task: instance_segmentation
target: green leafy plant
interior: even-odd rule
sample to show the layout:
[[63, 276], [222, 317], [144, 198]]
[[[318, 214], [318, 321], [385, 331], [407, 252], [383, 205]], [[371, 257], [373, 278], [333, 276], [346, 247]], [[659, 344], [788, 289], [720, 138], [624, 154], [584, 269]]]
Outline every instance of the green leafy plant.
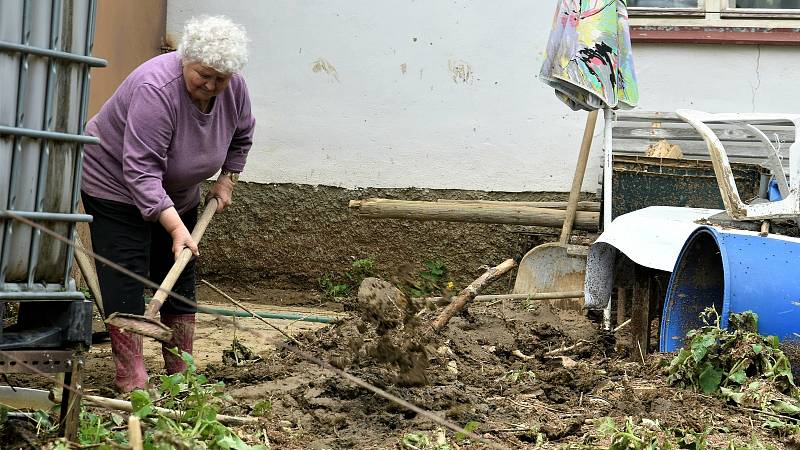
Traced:
[[[774, 336], [763, 336], [758, 333], [758, 316], [750, 311], [730, 315], [728, 329], [721, 328], [719, 314], [711, 307], [700, 314], [705, 326], [687, 333], [687, 343], [672, 360], [668, 368], [668, 380], [671, 384], [700, 390], [705, 393], [716, 395], [737, 404], [773, 413], [800, 419], [800, 400], [798, 389], [794, 382], [789, 359], [778, 346], [778, 339]], [[772, 429], [789, 431], [791, 427], [797, 428], [797, 422], [792, 423], [779, 420], [771, 420], [765, 426]]]
[[366, 278], [375, 276], [375, 262], [370, 259], [356, 259], [351, 265], [351, 270], [346, 275], [347, 277], [354, 286], [358, 286]]
[[454, 437], [457, 442], [464, 442], [467, 438], [467, 433], [471, 433], [475, 431], [478, 427], [479, 423], [475, 421], [469, 421], [464, 427], [464, 432], [460, 432], [456, 433]]
[[670, 363], [668, 382], [685, 387], [695, 386], [707, 394], [716, 392], [721, 388], [747, 388], [754, 379], [771, 383], [782, 393], [793, 395], [797, 389], [794, 383], [790, 363], [787, 356], [778, 348], [778, 339], [774, 336], [760, 336], [757, 331], [757, 315], [750, 311], [731, 315], [728, 329], [721, 329], [720, 324], [720, 317], [714, 309], [708, 309], [701, 314], [704, 326], [687, 334], [687, 343]]
[[248, 450], [269, 449], [264, 445], [251, 446], [245, 443], [230, 429], [216, 420], [216, 416], [224, 402], [233, 400], [223, 390], [224, 386], [222, 382], [210, 383], [204, 375], [198, 374], [192, 356], [186, 352], [180, 353], [175, 349], [171, 349], [174, 354], [181, 356], [187, 367], [186, 372], [160, 376], [161, 384], [158, 390], [160, 406], [179, 411], [180, 420], [173, 419], [155, 409], [156, 403], [147, 391], [139, 390], [132, 392], [131, 397], [135, 415], [154, 423], [153, 431], [147, 436], [154, 450], [175, 448], [176, 442], [181, 442], [194, 449], [194, 443], [200, 443], [208, 448], [230, 450]]
[[435, 260], [428, 260], [423, 263], [424, 269], [418, 274], [417, 279], [412, 282], [409, 292], [413, 297], [424, 297], [433, 294], [440, 293], [446, 289], [442, 285], [442, 281], [446, 273], [445, 265], [441, 261]]
[[532, 381], [536, 379], [535, 373], [531, 370], [529, 370], [527, 366], [523, 364], [523, 365], [516, 369], [506, 373], [505, 378], [511, 382], [515, 383], [519, 381]]
[[[228, 450], [268, 450], [269, 446], [260, 444], [252, 445], [246, 443], [232, 430], [215, 419], [223, 403], [233, 400], [223, 391], [223, 382], [210, 383], [204, 375], [198, 373], [191, 354], [171, 349], [173, 353], [180, 356], [187, 365], [186, 372], [161, 376], [156, 398], [152, 398], [150, 391], [136, 390], [129, 395], [134, 414], [142, 419], [144, 432], [144, 450], [199, 449]], [[126, 419], [116, 414], [100, 415], [83, 409], [80, 415], [78, 442], [82, 448], [109, 450], [127, 447]], [[48, 414], [42, 411], [35, 416], [40, 429], [47, 431], [52, 427]], [[61, 439], [50, 444], [49, 449], [67, 449], [73, 447]], [[269, 411], [271, 404], [261, 402], [254, 407], [254, 411], [262, 415]], [[177, 411], [178, 418], [164, 413], [157, 406]]]
[[324, 296], [332, 300], [336, 300], [338, 298], [344, 297], [348, 295], [352, 289], [352, 286], [346, 283], [336, 283], [331, 276], [327, 275], [320, 278], [318, 282]]
[[[618, 426], [612, 418], [606, 418], [597, 425], [597, 432], [601, 438], [610, 438], [609, 450], [675, 450], [679, 449], [700, 450], [767, 450], [771, 448], [763, 445], [755, 438], [748, 444], [743, 444], [735, 440], [731, 440], [723, 447], [712, 446], [708, 442], [708, 436], [716, 429], [710, 428], [700, 431], [696, 431], [679, 428], [664, 427], [657, 421], [645, 418], [635, 423], [631, 418], [626, 418], [625, 424]], [[728, 430], [720, 429], [716, 431], [727, 432]], [[600, 448], [595, 445], [589, 448]]]
[[347, 296], [351, 294], [355, 286], [360, 285], [364, 278], [374, 276], [375, 262], [370, 259], [356, 259], [351, 264], [351, 269], [345, 273], [343, 277], [339, 277], [329, 274], [318, 279], [318, 283], [325, 297], [329, 299], [334, 300]]

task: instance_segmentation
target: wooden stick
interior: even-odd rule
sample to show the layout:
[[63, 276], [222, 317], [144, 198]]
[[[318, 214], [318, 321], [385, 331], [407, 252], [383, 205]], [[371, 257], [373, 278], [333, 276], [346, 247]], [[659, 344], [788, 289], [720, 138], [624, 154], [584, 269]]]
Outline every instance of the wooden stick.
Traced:
[[[83, 402], [88, 405], [133, 413], [133, 408], [131, 402], [127, 401], [97, 396], [87, 395], [82, 395]], [[233, 416], [217, 414], [215, 419], [219, 422], [228, 425], [244, 425], [258, 423], [259, 419], [255, 417], [239, 416]], [[184, 420], [185, 415], [183, 412], [160, 407], [154, 407], [154, 411], [175, 420]], [[61, 401], [61, 393], [57, 390], [49, 394], [49, 399], [58, 405]]]
[[74, 241], [76, 249], [74, 253], [75, 260], [91, 294], [94, 300], [95, 305], [102, 318], [106, 318], [97, 274], [88, 255], [84, 251], [85, 247], [81, 241], [79, 236], [76, 232]]
[[[361, 216], [372, 218], [389, 218], [428, 221], [443, 221], [481, 223], [525, 225], [552, 227], [562, 227], [566, 214], [565, 210], [519, 206], [490, 206], [478, 204], [461, 204], [383, 199], [367, 199], [365, 200], [351, 200], [348, 206]], [[589, 231], [597, 231], [600, 217], [598, 212], [579, 211], [576, 215], [574, 228]]]
[[[584, 291], [569, 291], [567, 292], [552, 292], [525, 294], [504, 294], [482, 295], [478, 295], [474, 297], [473, 301], [509, 300], [542, 300], [559, 299], [584, 298]], [[426, 298], [415, 298], [412, 300], [423, 300], [429, 302], [435, 302], [442, 301], [445, 297], [430, 297]]]
[[208, 286], [213, 290], [231, 302], [235, 305], [251, 315], [252, 317], [257, 319], [274, 329], [299, 346], [302, 346], [302, 344], [294, 338], [276, 326], [270, 323], [243, 305], [209, 282], [203, 279], [199, 280]]
[[588, 114], [578, 158], [570, 193], [569, 200], [565, 213], [565, 219], [563, 224], [559, 242], [563, 245], [567, 245], [576, 219], [578, 198], [579, 198], [589, 154], [598, 113], [598, 110], [592, 110]]
[[[566, 210], [569, 202], [559, 201], [503, 201], [481, 200], [469, 200], [447, 199], [437, 199], [436, 203], [469, 204], [475, 204], [491, 206], [517, 206], [541, 208], [556, 209]], [[582, 201], [577, 203], [577, 211], [600, 212], [600, 202]]]
[[138, 416], [132, 414], [129, 416], [128, 425], [128, 436], [129, 444], [132, 450], [143, 450], [143, 443], [141, 425], [140, 420]]
[[552, 355], [563, 352], [569, 351], [584, 345], [588, 343], [589, 342], [584, 340], [580, 340], [573, 345], [552, 350], [545, 353], [545, 355]]
[[623, 328], [628, 325], [632, 322], [632, 319], [629, 319], [627, 320], [612, 330], [612, 333], [616, 333], [617, 332]]
[[438, 332], [444, 327], [454, 314], [463, 308], [466, 303], [474, 298], [482, 288], [489, 284], [516, 266], [516, 264], [513, 259], [508, 259], [499, 265], [489, 269], [477, 279], [459, 293], [456, 297], [431, 324], [431, 328], [433, 332]]

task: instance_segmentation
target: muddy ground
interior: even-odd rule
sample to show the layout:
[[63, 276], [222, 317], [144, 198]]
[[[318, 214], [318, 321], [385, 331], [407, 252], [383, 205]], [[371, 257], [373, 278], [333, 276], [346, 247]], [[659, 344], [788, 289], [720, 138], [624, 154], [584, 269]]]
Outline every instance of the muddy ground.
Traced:
[[[620, 424], [627, 417], [653, 419], [663, 426], [709, 432], [709, 442], [722, 446], [733, 440], [750, 443], [753, 437], [776, 448], [791, 448], [791, 442], [762, 428], [763, 418], [708, 396], [667, 386], [658, 354], [642, 362], [628, 359], [625, 328], [614, 336], [599, 332], [597, 324], [578, 312], [554, 309], [546, 302], [495, 301], [474, 303], [463, 313], [454, 317], [442, 332], [425, 339], [425, 327], [440, 310], [424, 307], [402, 315], [396, 324], [381, 323], [365, 313], [361, 302], [325, 303], [317, 293], [273, 290], [221, 284], [221, 288], [258, 309], [297, 310], [345, 318], [335, 326], [270, 320], [302, 343], [303, 350], [414, 404], [456, 424], [478, 423], [476, 432], [488, 441], [509, 448], [607, 448], [607, 441], [597, 436], [598, 421], [611, 416]], [[267, 398], [273, 404], [262, 425], [274, 449], [399, 449], [404, 436], [425, 434], [433, 439], [441, 433], [433, 422], [337, 377], [329, 371], [259, 339], [237, 334], [244, 344], [259, 354], [261, 361], [237, 365], [222, 361], [222, 351], [232, 343], [231, 327], [212, 317], [205, 317], [199, 322], [196, 355], [202, 372], [214, 380], [224, 381], [234, 401], [224, 412], [237, 415], [249, 414], [254, 404]], [[87, 358], [86, 389], [95, 394], [111, 395], [113, 369], [108, 342], [95, 345]], [[29, 426], [13, 420], [5, 429], [6, 439], [17, 443], [2, 448], [30, 448], [30, 442], [41, 442]], [[160, 374], [159, 348], [149, 342], [146, 353], [151, 374]], [[46, 387], [43, 378], [14, 376], [9, 381], [18, 386]], [[453, 448], [487, 448], [481, 443], [459, 442], [450, 431], [444, 434]], [[201, 286], [199, 302], [221, 304], [217, 295]], [[251, 319], [240, 319], [246, 324], [281, 337], [277, 332]], [[264, 436], [260, 429], [239, 429], [245, 437]], [[557, 351], [580, 342], [573, 350]], [[593, 442], [594, 447], [579, 447]]]

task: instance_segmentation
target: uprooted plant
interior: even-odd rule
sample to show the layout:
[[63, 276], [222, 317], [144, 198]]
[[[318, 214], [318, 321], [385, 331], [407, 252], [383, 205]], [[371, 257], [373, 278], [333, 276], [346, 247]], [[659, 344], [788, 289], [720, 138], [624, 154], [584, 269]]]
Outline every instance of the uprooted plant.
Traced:
[[[217, 420], [217, 414], [224, 404], [232, 400], [223, 390], [224, 382], [210, 383], [204, 375], [198, 374], [192, 356], [173, 349], [173, 353], [180, 356], [187, 365], [185, 372], [161, 376], [156, 398], [151, 397], [151, 392], [137, 389], [130, 394], [134, 414], [142, 419], [144, 435], [144, 449], [151, 450], [184, 449], [253, 450], [268, 450], [270, 446], [263, 444], [250, 445], [246, 443], [232, 430]], [[85, 409], [81, 411], [78, 448], [97, 448], [101, 450], [128, 447], [123, 418], [113, 413], [108, 417], [90, 412]], [[50, 445], [52, 449], [72, 448], [71, 444], [61, 440]], [[179, 417], [175, 418], [166, 415], [157, 406], [180, 412]]]
[[[624, 424], [620, 426], [611, 418], [606, 418], [598, 424], [596, 435], [587, 436], [585, 444], [590, 444], [579, 448], [608, 448], [608, 450], [665, 450], [680, 449], [709, 450], [713, 448], [721, 450], [767, 450], [772, 448], [761, 444], [755, 437], [749, 442], [743, 443], [731, 439], [724, 447], [712, 446], [707, 442], [707, 436], [714, 430], [710, 429], [699, 431], [663, 426], [658, 420], [644, 419], [635, 422], [632, 418], [627, 418]], [[600, 447], [598, 440], [602, 440], [608, 443]], [[726, 433], [730, 431], [726, 429], [717, 430]]]
[[668, 367], [668, 380], [671, 384], [699, 389], [706, 394], [713, 394], [745, 407], [752, 408], [771, 414], [765, 426], [786, 431], [795, 431], [800, 415], [800, 393], [794, 382], [789, 359], [779, 347], [778, 337], [758, 335], [758, 316], [750, 311], [730, 315], [727, 329], [721, 328], [721, 317], [712, 307], [700, 314], [705, 326], [687, 333], [687, 342]]

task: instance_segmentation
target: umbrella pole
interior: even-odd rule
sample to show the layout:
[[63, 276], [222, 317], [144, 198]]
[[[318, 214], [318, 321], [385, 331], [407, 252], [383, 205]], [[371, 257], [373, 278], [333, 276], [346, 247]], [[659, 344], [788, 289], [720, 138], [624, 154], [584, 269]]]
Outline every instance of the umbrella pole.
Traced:
[[[603, 231], [607, 230], [612, 220], [612, 178], [613, 172], [611, 128], [612, 128], [612, 110], [607, 106], [604, 110], [604, 143], [603, 147], [604, 151], [603, 188], [603, 197], [602, 202], [603, 208], [603, 214], [602, 227]], [[605, 330], [611, 330], [611, 300], [610, 297], [603, 311], [603, 326]]]

